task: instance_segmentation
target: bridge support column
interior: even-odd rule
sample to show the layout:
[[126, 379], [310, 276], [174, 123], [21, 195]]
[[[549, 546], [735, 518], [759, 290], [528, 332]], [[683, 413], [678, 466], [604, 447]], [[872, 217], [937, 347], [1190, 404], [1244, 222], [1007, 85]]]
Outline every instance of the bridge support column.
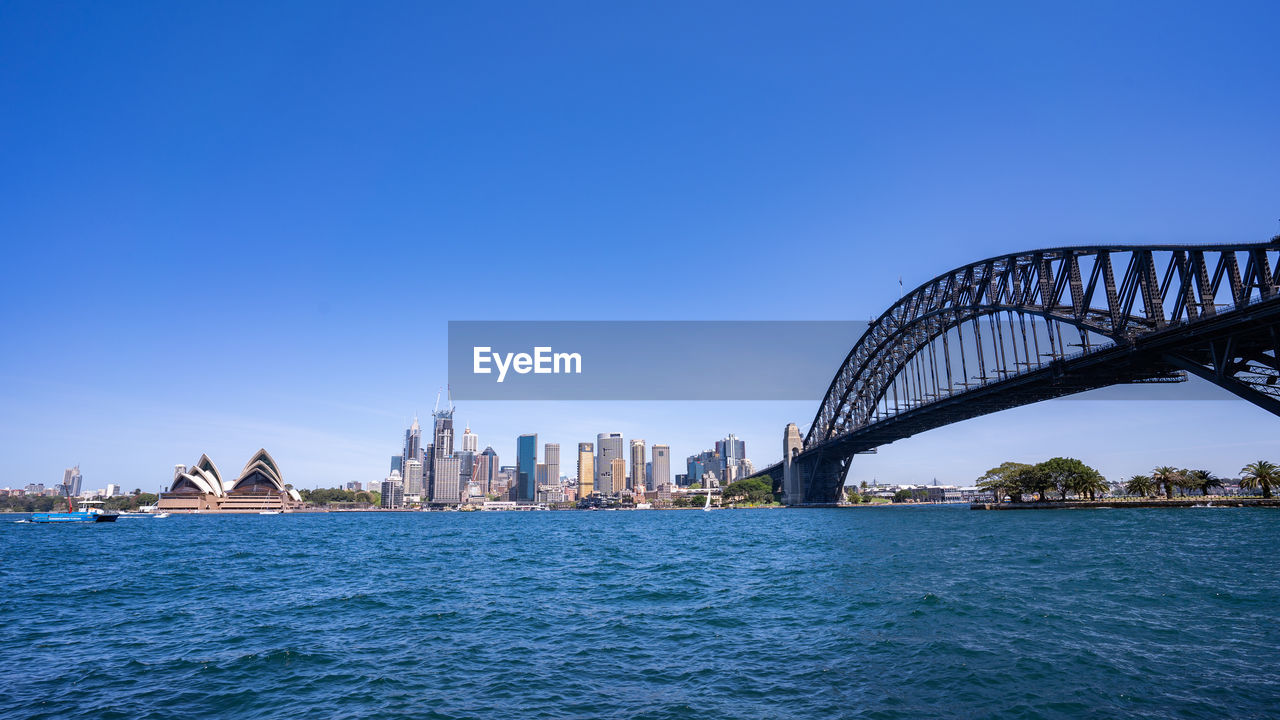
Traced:
[[795, 423], [790, 423], [785, 427], [783, 445], [783, 476], [782, 480], [783, 496], [782, 501], [784, 505], [798, 505], [804, 503], [804, 484], [800, 477], [799, 468], [796, 458], [803, 449], [803, 439]]
[[783, 504], [790, 506], [834, 505], [839, 502], [843, 484], [851, 458], [820, 452], [803, 455], [803, 441], [796, 424], [788, 424], [784, 433], [783, 450]]

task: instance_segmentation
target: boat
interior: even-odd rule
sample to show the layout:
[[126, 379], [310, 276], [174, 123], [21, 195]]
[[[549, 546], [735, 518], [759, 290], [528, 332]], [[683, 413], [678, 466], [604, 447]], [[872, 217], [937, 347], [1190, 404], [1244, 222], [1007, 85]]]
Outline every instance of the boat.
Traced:
[[35, 523], [93, 522], [114, 522], [117, 518], [116, 513], [107, 513], [100, 506], [100, 501], [85, 501], [81, 504], [88, 506], [83, 510], [77, 512], [73, 498], [68, 497], [68, 512], [33, 513], [31, 521]]
[[256, 514], [263, 515], [279, 515], [283, 511], [277, 510], [261, 510]]
[[706, 502], [703, 509], [705, 513], [711, 511], [711, 490], [709, 486], [707, 489]]

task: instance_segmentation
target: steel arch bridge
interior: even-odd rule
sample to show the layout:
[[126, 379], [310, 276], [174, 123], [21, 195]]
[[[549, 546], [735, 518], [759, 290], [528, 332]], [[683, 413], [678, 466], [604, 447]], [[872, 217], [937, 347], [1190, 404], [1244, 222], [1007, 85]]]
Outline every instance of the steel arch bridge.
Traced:
[[997, 411], [1116, 384], [1184, 382], [1190, 373], [1280, 416], [1280, 240], [1279, 235], [1268, 243], [1200, 246], [1167, 245], [1066, 247], [1043, 249], [989, 258], [943, 273], [906, 294], [870, 325], [839, 367], [803, 440], [795, 425], [787, 426], [783, 461], [756, 473], [771, 475], [789, 506], [837, 503], [853, 455], [926, 430]]

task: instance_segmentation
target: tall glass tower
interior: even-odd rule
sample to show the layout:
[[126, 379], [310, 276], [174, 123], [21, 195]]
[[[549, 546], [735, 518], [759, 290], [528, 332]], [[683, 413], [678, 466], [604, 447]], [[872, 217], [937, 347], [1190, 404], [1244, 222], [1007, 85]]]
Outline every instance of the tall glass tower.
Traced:
[[520, 435], [517, 440], [517, 472], [516, 476], [518, 492], [517, 497], [518, 501], [534, 502], [536, 495], [537, 433]]

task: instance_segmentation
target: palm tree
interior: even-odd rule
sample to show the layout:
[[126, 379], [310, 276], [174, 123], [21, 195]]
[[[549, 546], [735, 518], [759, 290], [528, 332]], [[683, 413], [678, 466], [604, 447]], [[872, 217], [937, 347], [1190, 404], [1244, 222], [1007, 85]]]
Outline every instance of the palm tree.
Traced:
[[1261, 488], [1263, 499], [1272, 497], [1271, 490], [1272, 486], [1280, 483], [1280, 467], [1263, 459], [1242, 467], [1241, 474], [1240, 487], [1246, 489]]
[[1172, 499], [1174, 488], [1179, 479], [1180, 473], [1178, 469], [1170, 466], [1161, 466], [1155, 468], [1152, 473], [1151, 480], [1156, 484], [1157, 488], [1163, 488], [1167, 499]]
[[1124, 489], [1128, 494], [1144, 497], [1148, 497], [1154, 494], [1158, 491], [1158, 485], [1150, 476], [1144, 475], [1135, 475], [1125, 484]]
[[1215, 487], [1223, 487], [1223, 482], [1209, 471], [1205, 470], [1191, 470], [1186, 473], [1188, 483], [1188, 487], [1201, 491], [1202, 495], [1207, 496], [1210, 494], [1210, 490]]

